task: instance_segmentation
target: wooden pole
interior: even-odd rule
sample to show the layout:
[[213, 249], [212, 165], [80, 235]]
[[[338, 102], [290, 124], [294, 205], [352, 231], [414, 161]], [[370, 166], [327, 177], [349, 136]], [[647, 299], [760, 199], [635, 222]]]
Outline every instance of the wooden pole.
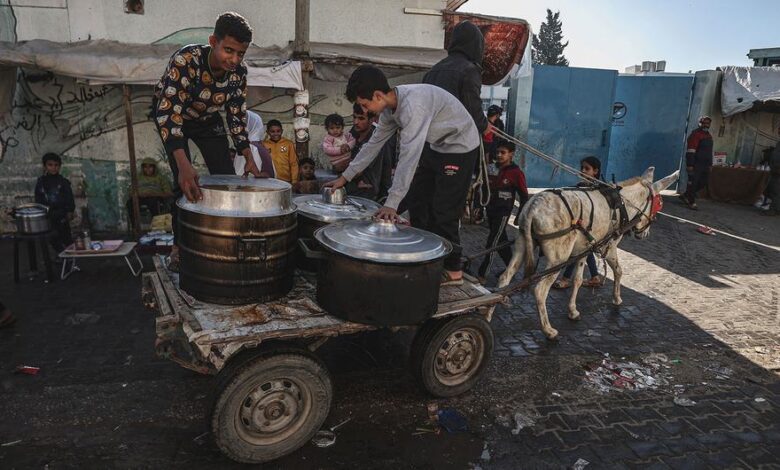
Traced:
[[[294, 56], [303, 62], [302, 73], [302, 78], [304, 90], [309, 90], [309, 70], [310, 43], [309, 39], [310, 27], [310, 0], [296, 0], [295, 11], [295, 27]], [[296, 142], [296, 152], [299, 159], [309, 157], [309, 142]], [[295, 118], [295, 110], [293, 116]]]
[[123, 97], [125, 113], [129, 155], [131, 182], [131, 192], [133, 219], [133, 234], [136, 239], [140, 237], [140, 211], [138, 195], [138, 180], [134, 136], [132, 109], [131, 98], [131, 93], [129, 85], [123, 84]]

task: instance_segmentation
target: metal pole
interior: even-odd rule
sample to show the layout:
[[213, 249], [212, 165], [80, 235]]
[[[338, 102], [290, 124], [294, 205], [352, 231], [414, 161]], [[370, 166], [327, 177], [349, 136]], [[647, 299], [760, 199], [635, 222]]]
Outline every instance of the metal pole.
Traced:
[[138, 181], [135, 148], [133, 123], [131, 99], [131, 93], [129, 85], [123, 84], [123, 98], [125, 113], [130, 166], [131, 184], [131, 192], [133, 219], [133, 234], [136, 239], [140, 236], [140, 211], [138, 195]]
[[[302, 78], [304, 90], [309, 90], [309, 69], [310, 43], [309, 39], [310, 27], [310, 0], [296, 0], [295, 5], [295, 27], [294, 56], [302, 62]], [[296, 142], [296, 152], [299, 159], [309, 157], [309, 142]], [[306, 116], [308, 118], [308, 111]], [[294, 113], [293, 117], [296, 117]]]

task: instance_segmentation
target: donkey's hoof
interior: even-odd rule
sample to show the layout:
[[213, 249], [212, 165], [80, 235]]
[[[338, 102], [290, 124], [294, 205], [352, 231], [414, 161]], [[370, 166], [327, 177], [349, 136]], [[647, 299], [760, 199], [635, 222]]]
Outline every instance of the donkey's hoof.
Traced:
[[558, 340], [559, 334], [558, 336], [558, 331], [552, 328], [548, 331], [544, 331], [544, 333], [548, 340]]
[[578, 311], [573, 311], [575, 312], [571, 312], [568, 314], [568, 318], [573, 321], [578, 321], [581, 319], [580, 314]]
[[613, 299], [613, 302], [612, 302], [614, 306], [618, 306], [622, 305], [623, 302], [621, 298], [616, 298], [618, 299]]

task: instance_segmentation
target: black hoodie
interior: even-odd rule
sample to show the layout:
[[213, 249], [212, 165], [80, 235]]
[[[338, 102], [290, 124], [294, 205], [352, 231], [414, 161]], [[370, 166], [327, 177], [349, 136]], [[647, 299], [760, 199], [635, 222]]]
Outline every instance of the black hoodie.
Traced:
[[487, 127], [488, 121], [482, 110], [482, 104], [480, 96], [482, 82], [481, 77], [481, 67], [484, 51], [484, 38], [479, 28], [469, 21], [463, 21], [454, 27], [448, 51], [448, 56], [436, 64], [423, 78], [423, 83], [435, 85], [448, 91], [460, 100], [472, 117], [481, 135]]

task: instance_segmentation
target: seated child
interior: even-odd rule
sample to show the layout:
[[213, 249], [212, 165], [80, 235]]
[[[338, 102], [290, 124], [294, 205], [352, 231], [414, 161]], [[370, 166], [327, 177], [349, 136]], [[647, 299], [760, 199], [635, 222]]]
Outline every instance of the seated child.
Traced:
[[351, 159], [351, 152], [356, 142], [351, 133], [344, 133], [344, 120], [339, 114], [331, 114], [326, 117], [325, 122], [325, 126], [328, 134], [324, 139], [322, 143], [323, 150], [328, 156], [334, 171], [340, 173], [344, 171], [348, 165]]
[[293, 186], [294, 193], [305, 194], [318, 194], [320, 190], [319, 183], [315, 175], [315, 162], [310, 158], [304, 158], [299, 161], [300, 173], [299, 181]]
[[75, 203], [70, 183], [68, 179], [59, 174], [62, 162], [60, 155], [53, 153], [48, 153], [43, 156], [42, 161], [45, 173], [37, 179], [35, 190], [35, 202], [49, 207], [48, 215], [52, 228], [58, 236], [51, 238], [51, 246], [59, 253], [73, 242], [71, 234], [70, 222], [74, 217]]
[[298, 182], [299, 174], [299, 168], [298, 157], [295, 148], [295, 143], [288, 139], [282, 137], [283, 128], [281, 122], [275, 119], [273, 119], [267, 122], [266, 131], [269, 137], [263, 141], [263, 145], [270, 152], [275, 173], [275, 178], [294, 184]]
[[[138, 188], [139, 206], [145, 206], [153, 216], [168, 212], [170, 203], [174, 197], [169, 180], [159, 173], [157, 169], [157, 162], [152, 158], [147, 157], [142, 160], [141, 165], [141, 171], [138, 175]], [[130, 197], [126, 204], [129, 216], [131, 227], [133, 224], [132, 196]]]
[[[500, 141], [496, 147], [496, 159], [495, 164], [498, 168], [498, 174], [489, 181], [491, 197], [486, 209], [487, 218], [490, 230], [487, 242], [486, 248], [492, 248], [508, 240], [505, 229], [514, 206], [515, 199], [519, 197], [521, 210], [529, 197], [524, 173], [513, 161], [514, 153], [516, 148], [514, 142]], [[486, 255], [479, 269], [478, 274], [480, 280], [483, 284], [495, 257], [496, 250]], [[497, 251], [507, 267], [511, 259], [512, 255], [511, 247], [507, 246]]]
[[[588, 287], [600, 287], [604, 282], [604, 277], [599, 274], [598, 267], [596, 263], [595, 255], [591, 252], [587, 257], [586, 261], [591, 278], [587, 281], [583, 281], [582, 285]], [[594, 178], [601, 179], [601, 172], [600, 174], [601, 165], [600, 160], [594, 156], [589, 156], [581, 159], [581, 172]], [[554, 283], [553, 287], [559, 289], [564, 289], [571, 286], [571, 278], [577, 263], [572, 263], [564, 271], [562, 277]], [[584, 181], [577, 184], [578, 187], [587, 187], [595, 184], [589, 181]]]

